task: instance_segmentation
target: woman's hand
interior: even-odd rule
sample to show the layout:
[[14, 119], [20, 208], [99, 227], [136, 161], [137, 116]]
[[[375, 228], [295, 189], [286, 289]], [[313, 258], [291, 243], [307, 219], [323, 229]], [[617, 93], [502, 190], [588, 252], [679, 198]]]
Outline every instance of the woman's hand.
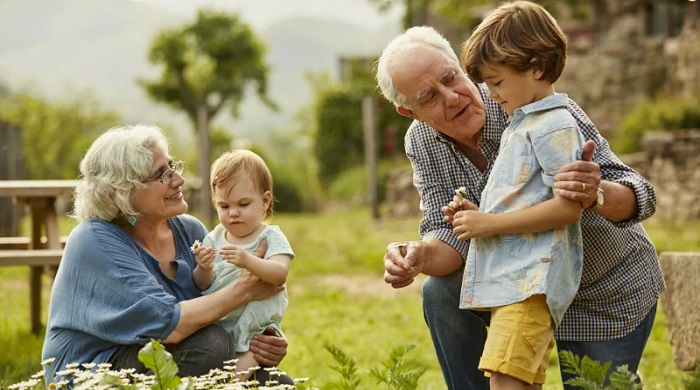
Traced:
[[286, 339], [276, 335], [275, 329], [271, 327], [267, 327], [263, 334], [259, 334], [253, 337], [250, 343], [250, 350], [254, 355], [255, 360], [261, 365], [271, 367], [278, 366], [287, 353], [288, 344]]
[[246, 270], [242, 270], [241, 276], [237, 283], [236, 289], [242, 294], [246, 302], [263, 300], [270, 297], [284, 289], [284, 285], [278, 286], [272, 284], [264, 281]]

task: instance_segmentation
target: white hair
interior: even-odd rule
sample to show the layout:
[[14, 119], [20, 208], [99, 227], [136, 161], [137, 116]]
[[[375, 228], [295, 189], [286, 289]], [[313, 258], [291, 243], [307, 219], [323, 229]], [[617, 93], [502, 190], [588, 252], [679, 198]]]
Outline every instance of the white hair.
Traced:
[[[394, 63], [399, 55], [408, 53], [417, 46], [429, 46], [435, 48], [444, 54], [459, 68], [460, 62], [449, 41], [434, 28], [427, 26], [419, 26], [407, 29], [404, 33], [393, 39], [384, 49], [377, 62], [376, 69], [376, 78], [379, 89], [384, 97], [398, 107], [408, 107], [408, 101], [407, 96], [395, 89], [392, 78], [392, 73], [398, 64]], [[407, 54], [403, 58], [410, 58]]]
[[80, 169], [82, 181], [76, 189], [74, 210], [72, 216], [79, 221], [95, 218], [110, 221], [121, 215], [139, 215], [131, 203], [131, 192], [137, 188], [144, 188], [143, 180], [147, 179], [151, 172], [153, 163], [153, 151], [158, 150], [168, 155], [168, 141], [159, 127], [143, 125], [110, 128], [93, 142], [80, 163]]

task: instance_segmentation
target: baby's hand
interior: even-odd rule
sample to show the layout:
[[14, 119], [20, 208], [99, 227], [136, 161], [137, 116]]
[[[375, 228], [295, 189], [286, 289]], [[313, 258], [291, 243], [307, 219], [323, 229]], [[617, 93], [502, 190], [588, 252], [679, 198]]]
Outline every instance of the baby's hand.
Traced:
[[223, 259], [229, 263], [237, 266], [241, 268], [246, 268], [248, 263], [248, 258], [250, 255], [244, 250], [238, 246], [234, 245], [227, 245], [222, 247], [219, 252]]
[[197, 239], [190, 249], [191, 249], [195, 256], [195, 260], [198, 266], [207, 271], [213, 270], [213, 265], [216, 253], [214, 249], [207, 247], [202, 246], [200, 242]]

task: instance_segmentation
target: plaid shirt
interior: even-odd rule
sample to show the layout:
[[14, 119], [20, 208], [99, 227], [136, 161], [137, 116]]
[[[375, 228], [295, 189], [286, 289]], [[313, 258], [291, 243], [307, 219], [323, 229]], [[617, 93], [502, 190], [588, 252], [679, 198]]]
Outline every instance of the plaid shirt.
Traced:
[[[558, 340], [599, 341], [622, 337], [634, 329], [657, 301], [665, 286], [655, 248], [640, 222], [653, 215], [657, 206], [654, 188], [642, 176], [624, 164], [612, 153], [606, 140], [600, 135], [595, 126], [576, 103], [569, 99], [568, 110], [574, 117], [586, 140], [595, 140], [596, 148], [593, 160], [601, 167], [601, 179], [626, 185], [634, 190], [638, 205], [638, 214], [636, 218], [620, 223], [614, 223], [596, 214], [594, 210], [584, 210], [581, 220], [584, 255], [584, 264], [579, 291], [554, 334]], [[414, 121], [405, 136], [405, 149], [414, 171], [413, 181], [420, 195], [423, 217], [419, 225], [420, 237], [438, 239], [453, 247], [466, 259], [470, 241], [458, 241], [451, 225], [444, 222], [440, 209], [451, 201], [455, 189], [464, 186], [467, 190], [468, 200], [479, 205], [482, 192], [498, 151], [501, 136], [508, 123], [508, 116], [495, 101], [489, 98], [485, 85], [477, 84], [487, 110], [487, 116], [478, 147], [488, 162], [486, 170], [482, 173], [461, 153], [451, 139], [422, 122]]]

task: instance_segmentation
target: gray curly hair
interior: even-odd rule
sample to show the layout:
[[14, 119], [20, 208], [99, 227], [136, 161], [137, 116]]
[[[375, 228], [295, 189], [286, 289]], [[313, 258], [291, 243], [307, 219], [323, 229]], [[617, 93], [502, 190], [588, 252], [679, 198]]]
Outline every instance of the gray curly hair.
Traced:
[[151, 174], [153, 159], [153, 150], [157, 149], [167, 155], [169, 147], [167, 139], [160, 128], [140, 124], [109, 129], [94, 141], [80, 163], [80, 169], [82, 181], [75, 190], [75, 202], [72, 217], [81, 222], [95, 217], [109, 222], [121, 215], [139, 215], [131, 203], [131, 194], [134, 189], [146, 187], [142, 182]]

